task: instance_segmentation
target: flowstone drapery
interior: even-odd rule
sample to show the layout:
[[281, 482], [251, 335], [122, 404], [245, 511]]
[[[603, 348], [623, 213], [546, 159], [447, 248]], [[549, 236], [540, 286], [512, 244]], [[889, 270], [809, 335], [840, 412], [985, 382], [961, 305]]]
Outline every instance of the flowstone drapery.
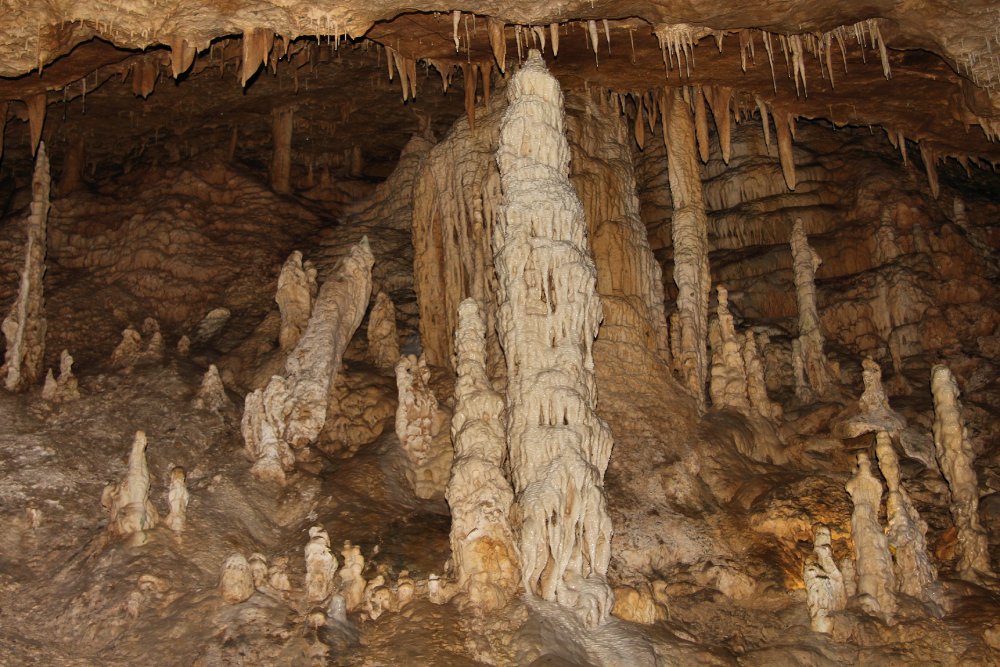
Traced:
[[605, 579], [610, 556], [611, 523], [603, 490], [603, 479], [612, 447], [611, 433], [594, 411], [597, 401], [591, 349], [601, 321], [601, 307], [596, 290], [596, 272], [589, 252], [582, 207], [568, 180], [569, 147], [563, 132], [562, 94], [557, 81], [547, 72], [539, 52], [533, 50], [508, 87], [509, 106], [502, 125], [497, 160], [500, 170], [503, 199], [494, 231], [495, 264], [499, 280], [499, 336], [507, 359], [507, 438], [517, 502], [514, 522], [519, 544], [523, 585], [528, 592], [573, 608], [590, 627], [604, 622], [610, 611], [613, 597]]

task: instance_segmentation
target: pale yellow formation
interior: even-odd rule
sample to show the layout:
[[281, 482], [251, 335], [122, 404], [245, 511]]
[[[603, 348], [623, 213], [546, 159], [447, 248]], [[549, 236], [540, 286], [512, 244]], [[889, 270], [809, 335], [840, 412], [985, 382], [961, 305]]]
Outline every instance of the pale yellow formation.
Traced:
[[41, 376], [44, 361], [45, 339], [47, 327], [44, 310], [43, 280], [46, 269], [45, 260], [47, 245], [47, 224], [49, 209], [50, 180], [49, 165], [45, 144], [41, 143], [38, 148], [32, 182], [32, 199], [26, 227], [27, 231], [23, 263], [17, 295], [10, 312], [0, 326], [6, 341], [5, 361], [0, 371], [4, 378], [4, 386], [9, 391], [23, 391], [35, 383]]
[[145, 454], [147, 443], [146, 434], [142, 431], [137, 431], [131, 449], [126, 477], [117, 485], [106, 489], [102, 503], [106, 505], [110, 511], [109, 530], [115, 536], [128, 538], [131, 544], [137, 545], [145, 543], [147, 539], [145, 532], [155, 527], [159, 520], [159, 515], [149, 496], [150, 477]]
[[951, 494], [950, 508], [957, 532], [958, 573], [964, 579], [976, 581], [983, 575], [992, 576], [993, 572], [989, 558], [987, 534], [980, 522], [978, 510], [979, 498], [979, 485], [973, 465], [974, 456], [963, 418], [958, 386], [949, 368], [943, 365], [935, 365], [931, 373], [931, 389], [934, 399], [935, 420], [933, 426], [935, 449], [939, 466], [948, 484]]
[[350, 541], [346, 541], [341, 552], [344, 562], [338, 573], [340, 581], [340, 589], [345, 601], [346, 611], [355, 611], [362, 604], [367, 583], [363, 576], [365, 561], [358, 546], [352, 545]]
[[407, 355], [400, 358], [395, 368], [398, 394], [398, 404], [395, 421], [396, 433], [406, 461], [405, 475], [416, 496], [425, 499], [443, 497], [446, 487], [454, 453], [447, 429], [448, 415], [441, 407], [429, 386], [430, 372], [422, 356]]
[[450, 540], [457, 584], [464, 591], [468, 604], [475, 609], [486, 610], [502, 607], [516, 592], [520, 579], [515, 545], [509, 517], [514, 493], [503, 471], [506, 456], [503, 397], [492, 388], [485, 369], [485, 327], [475, 299], [467, 299], [460, 306], [455, 341], [458, 377], [455, 388], [456, 405], [451, 428], [455, 457], [446, 494], [452, 517]]
[[372, 364], [381, 369], [393, 369], [400, 356], [400, 350], [396, 322], [396, 314], [395, 307], [390, 297], [384, 292], [380, 291], [377, 295], [370, 311], [367, 333], [368, 350], [368, 357]]
[[606, 621], [614, 599], [605, 579], [610, 556], [611, 523], [603, 490], [603, 478], [612, 448], [611, 432], [594, 411], [596, 400], [592, 347], [602, 316], [582, 207], [568, 180], [569, 149], [563, 130], [562, 94], [557, 81], [547, 71], [539, 52], [534, 49], [507, 88], [509, 105], [501, 127], [498, 157], [503, 198], [493, 235], [495, 265], [499, 281], [498, 331], [507, 361], [507, 434], [519, 521], [514, 525], [519, 544], [523, 586], [530, 593], [574, 609], [584, 623], [593, 627]]
[[882, 484], [872, 473], [869, 456], [865, 453], [858, 453], [858, 465], [854, 475], [845, 486], [854, 506], [851, 520], [852, 536], [855, 547], [855, 559], [857, 575], [857, 593], [863, 597], [861, 606], [870, 613], [880, 615], [887, 620], [891, 619], [896, 610], [895, 590], [896, 584], [888, 540], [879, 520], [882, 492]]

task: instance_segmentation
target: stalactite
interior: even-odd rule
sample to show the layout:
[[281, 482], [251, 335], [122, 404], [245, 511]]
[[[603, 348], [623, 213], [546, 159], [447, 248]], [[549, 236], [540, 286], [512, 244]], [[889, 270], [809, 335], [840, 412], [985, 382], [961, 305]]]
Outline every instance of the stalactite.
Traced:
[[724, 86], [710, 86], [705, 89], [707, 98], [713, 114], [717, 129], [724, 163], [729, 164], [731, 152], [731, 125], [732, 117], [730, 109], [732, 94], [732, 89]]
[[[487, 27], [489, 43], [495, 59], [501, 73], [505, 73], [506, 62], [506, 39], [504, 33], [505, 26], [504, 22], [487, 16]], [[554, 36], [554, 48], [557, 48], [558, 38]]]
[[760, 114], [765, 142], [766, 147], [769, 153], [771, 151], [772, 143], [771, 137], [769, 116], [766, 103], [759, 97], [755, 97], [755, 101]]
[[939, 466], [948, 484], [951, 494], [950, 508], [957, 533], [957, 547], [958, 561], [956, 568], [960, 577], [970, 581], [978, 581], [980, 576], [993, 576], [989, 558], [987, 534], [980, 522], [978, 510], [979, 498], [979, 485], [973, 465], [974, 455], [963, 418], [958, 386], [950, 370], [945, 365], [935, 365], [931, 373], [931, 390], [933, 395], [935, 416], [933, 431], [936, 454]]
[[552, 45], [553, 56], [556, 57], [558, 56], [559, 46], [559, 33], [560, 27], [558, 23], [553, 23], [549, 25]]
[[189, 70], [194, 62], [197, 53], [197, 49], [184, 38], [176, 35], [170, 39], [169, 47], [170, 49], [170, 59], [172, 75], [176, 79]]
[[451, 427], [455, 450], [455, 459], [446, 495], [452, 518], [450, 540], [457, 582], [471, 607], [484, 610], [501, 608], [516, 592], [520, 578], [517, 560], [517, 551], [510, 525], [510, 512], [514, 497], [510, 484], [503, 472], [506, 455], [504, 424], [504, 399], [492, 387], [486, 372], [485, 326], [475, 299], [466, 299], [460, 306], [458, 328], [455, 335], [458, 377], [455, 388], [456, 405]]
[[[700, 159], [703, 163], [707, 163], [710, 155], [709, 132], [706, 109], [706, 103], [704, 89], [700, 86], [693, 86], [694, 106], [694, 114], [696, 134]], [[725, 160], [728, 165], [728, 153], [727, 151]], [[728, 151], [728, 144], [723, 150]], [[720, 143], [721, 141], [721, 129], [720, 131]]]
[[47, 94], [43, 92], [32, 96], [25, 100], [25, 104], [27, 108], [30, 134], [30, 143], [32, 156], [36, 155], [41, 139], [47, 111]]
[[594, 266], [588, 250], [582, 208], [568, 180], [569, 148], [563, 133], [562, 95], [556, 80], [547, 72], [539, 52], [534, 49], [507, 88], [509, 107], [502, 123], [497, 157], [504, 197], [494, 233], [495, 264], [499, 280], [499, 331], [508, 365], [507, 433], [517, 504], [515, 527], [519, 543], [523, 585], [528, 592], [574, 609], [586, 625], [595, 626], [607, 620], [613, 597], [605, 579], [610, 557], [611, 524], [603, 491], [603, 479], [612, 447], [611, 433], [594, 411], [596, 399], [591, 348], [602, 317]]
[[291, 169], [291, 148], [293, 129], [294, 107], [286, 106], [273, 110], [272, 115], [272, 138], [273, 144], [270, 171], [270, 178], [272, 187], [277, 193], [291, 193], [290, 177]]
[[6, 340], [5, 360], [0, 372], [4, 377], [4, 385], [8, 391], [23, 391], [35, 383], [42, 375], [47, 325], [44, 305], [43, 280], [46, 269], [45, 260], [47, 248], [47, 222], [50, 205], [50, 184], [49, 163], [45, 145], [41, 143], [37, 152], [32, 182], [32, 200], [26, 227], [27, 235], [24, 252], [24, 261], [17, 296], [7, 316], [0, 327]]
[[665, 90], [661, 101], [670, 187], [674, 210], [672, 229], [674, 257], [674, 279], [678, 289], [677, 305], [680, 329], [680, 364], [684, 382], [700, 406], [704, 407], [708, 365], [706, 345], [708, 329], [708, 308], [710, 281], [708, 258], [707, 217], [696, 153], [694, 125], [688, 108], [677, 89]]
[[830, 367], [824, 352], [824, 341], [816, 301], [815, 273], [821, 262], [819, 256], [809, 245], [801, 219], [795, 220], [790, 241], [793, 258], [793, 272], [798, 306], [800, 351], [802, 364], [809, 387], [820, 397], [828, 397], [833, 389], [833, 379]]
[[242, 47], [242, 61], [240, 73], [241, 85], [245, 87], [248, 81], [262, 65], [266, 66], [274, 39], [274, 32], [264, 28], [252, 28], [243, 32]]
[[937, 199], [940, 193], [939, 178], [937, 168], [937, 160], [938, 156], [934, 150], [928, 146], [926, 142], [922, 141], [919, 144], [921, 158], [924, 164], [931, 191], [932, 197]]
[[794, 121], [789, 113], [785, 111], [773, 110], [773, 115], [778, 146], [779, 158], [785, 182], [789, 189], [794, 191], [797, 183], [792, 145], [792, 138], [791, 125]]

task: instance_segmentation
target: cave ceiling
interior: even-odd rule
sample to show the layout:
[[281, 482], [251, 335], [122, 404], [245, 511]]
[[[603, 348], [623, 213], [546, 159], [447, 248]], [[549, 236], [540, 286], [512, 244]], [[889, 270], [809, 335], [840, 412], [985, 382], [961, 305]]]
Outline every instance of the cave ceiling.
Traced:
[[[664, 86], [692, 85], [732, 91], [733, 112], [738, 122], [766, 106], [777, 114], [883, 129], [895, 145], [901, 137], [918, 143], [927, 156], [998, 162], [1000, 110], [996, 88], [1000, 81], [1000, 6], [993, 2], [789, 2], [751, 3], [692, 0], [681, 2], [497, 2], [440, 4], [428, 1], [351, 3], [122, 1], [42, 2], [35, 0], [4, 0], [0, 29], [0, 107], [8, 102], [5, 118], [26, 120], [41, 113], [40, 107], [85, 96], [108, 81], [124, 82], [130, 94], [146, 99], [172, 75], [182, 87], [209, 76], [238, 92], [284, 67], [291, 83], [281, 89], [289, 96], [303, 92], [295, 72], [316, 66], [324, 47], [359, 49], [379, 45], [378, 54], [365, 60], [371, 71], [378, 67], [385, 84], [392, 75], [403, 102], [452, 87], [488, 94], [483, 82], [501, 77], [500, 60], [511, 66], [539, 46], [564, 86], [603, 91], [633, 117], [637, 108], [656, 114], [656, 97]], [[358, 68], [357, 77], [336, 81], [345, 98], [372, 84], [372, 73]], [[470, 111], [477, 93], [468, 92], [465, 105]]]

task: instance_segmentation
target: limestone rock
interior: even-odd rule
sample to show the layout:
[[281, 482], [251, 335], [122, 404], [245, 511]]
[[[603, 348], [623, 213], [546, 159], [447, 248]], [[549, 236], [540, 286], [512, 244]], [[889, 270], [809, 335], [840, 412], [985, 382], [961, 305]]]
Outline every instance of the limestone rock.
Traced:
[[594, 266], [589, 251], [581, 205], [568, 182], [569, 149], [563, 131], [562, 95], [557, 81], [547, 72], [540, 54], [533, 50], [507, 88], [509, 104], [501, 129], [498, 155], [503, 199], [494, 233], [494, 259], [499, 281], [498, 331], [507, 361], [507, 433], [519, 520], [514, 528], [519, 542], [523, 586], [531, 593], [574, 609], [586, 625], [596, 626], [607, 620], [613, 596], [605, 580], [610, 554], [611, 523], [603, 491], [603, 477], [613, 445], [609, 429], [594, 411], [596, 404], [592, 347], [602, 317]]

